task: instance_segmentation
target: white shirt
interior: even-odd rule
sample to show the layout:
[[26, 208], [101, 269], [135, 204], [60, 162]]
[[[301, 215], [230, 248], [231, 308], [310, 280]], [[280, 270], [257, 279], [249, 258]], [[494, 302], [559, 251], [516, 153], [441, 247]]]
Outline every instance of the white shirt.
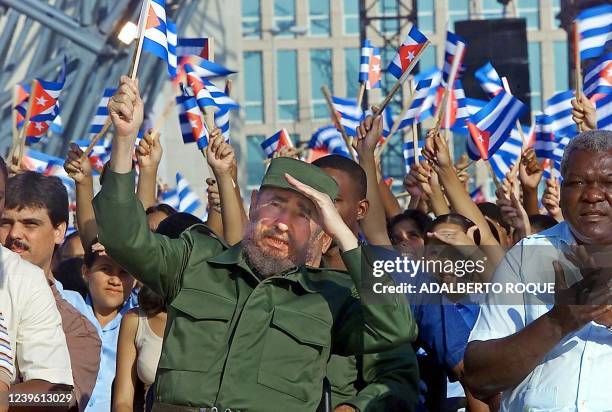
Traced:
[[[591, 322], [579, 330], [568, 335], [549, 352], [538, 366], [516, 387], [503, 392], [500, 411], [568, 411], [591, 412], [612, 411], [612, 332], [602, 325]], [[562, 251], [565, 245], [577, 243], [567, 224], [563, 222], [545, 231], [522, 240], [507, 253], [493, 275], [493, 282], [555, 282], [555, 275], [551, 261], [560, 260], [564, 268], [570, 266]], [[519, 331], [552, 308], [551, 304], [546, 305], [534, 295], [522, 294], [522, 303], [515, 300], [510, 304], [502, 296], [490, 294], [487, 298], [488, 304], [482, 305], [479, 317], [468, 341], [481, 341], [506, 337]], [[578, 272], [565, 269], [565, 276], [568, 287], [581, 278]]]
[[73, 385], [73, 381], [69, 355], [65, 336], [62, 329], [61, 318], [50, 288], [42, 270], [24, 260], [17, 254], [0, 245], [0, 310], [4, 315], [11, 342], [15, 344], [12, 350], [16, 365], [16, 372], [13, 377], [13, 383], [28, 380], [39, 379], [58, 384]]

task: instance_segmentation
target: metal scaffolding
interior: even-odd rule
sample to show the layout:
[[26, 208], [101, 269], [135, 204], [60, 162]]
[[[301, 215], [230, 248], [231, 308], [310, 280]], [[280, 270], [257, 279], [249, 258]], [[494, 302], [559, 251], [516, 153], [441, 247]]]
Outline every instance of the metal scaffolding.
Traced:
[[[142, 0], [0, 0], [0, 113], [0, 153], [6, 155], [11, 144], [12, 98], [14, 85], [18, 82], [28, 84], [35, 78], [56, 80], [64, 55], [68, 61], [65, 86], [60, 96], [61, 114], [64, 129], [62, 135], [49, 135], [33, 148], [50, 154], [62, 155], [70, 141], [87, 137], [89, 125], [102, 95], [103, 89], [117, 84], [120, 76], [127, 73], [133, 46], [127, 46], [118, 41], [117, 34], [127, 21], [137, 22]], [[145, 113], [150, 112], [156, 95], [167, 79], [166, 65], [158, 59], [145, 53], [141, 59], [138, 76], [145, 105]], [[198, 2], [194, 0], [166, 0], [169, 15], [180, 27], [191, 14]]]

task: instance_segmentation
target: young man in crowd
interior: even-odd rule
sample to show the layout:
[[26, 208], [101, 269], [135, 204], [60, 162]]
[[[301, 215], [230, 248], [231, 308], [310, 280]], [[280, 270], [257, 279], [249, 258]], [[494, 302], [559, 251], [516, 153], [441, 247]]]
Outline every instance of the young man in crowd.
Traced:
[[[73, 384], [69, 354], [65, 335], [62, 329], [62, 320], [52, 293], [41, 269], [23, 259], [17, 254], [2, 246], [0, 250], [0, 311], [3, 316], [9, 340], [15, 345], [11, 352], [14, 356], [14, 371], [11, 371], [11, 392], [35, 392], [42, 393], [54, 390], [70, 390]], [[0, 157], [0, 215], [2, 215], [5, 204], [6, 183], [8, 176], [7, 168], [4, 160]]]
[[612, 363], [612, 291], [610, 287], [610, 265], [612, 241], [612, 131], [591, 130], [574, 137], [566, 147], [561, 165], [562, 184], [559, 204], [565, 221], [536, 235], [525, 238], [511, 249], [498, 267], [493, 277], [493, 282], [518, 284], [526, 282], [555, 283], [556, 289], [554, 305], [539, 296], [523, 295], [513, 298], [500, 294], [489, 296], [473, 329], [465, 357], [466, 380], [476, 396], [487, 397], [502, 391], [501, 411], [530, 410], [606, 410], [610, 408], [609, 368]]
[[[358, 247], [357, 239], [340, 218], [331, 199], [337, 195], [337, 184], [313, 165], [287, 158], [274, 159], [264, 177], [261, 190], [253, 195], [245, 241], [226, 250], [217, 239], [201, 233], [196, 227], [174, 240], [152, 233], [147, 227], [144, 211], [135, 197], [131, 157], [137, 132], [142, 122], [144, 108], [135, 82], [123, 76], [118, 91], [109, 101], [109, 112], [115, 127], [111, 163], [101, 191], [93, 200], [100, 239], [112, 257], [169, 303], [168, 325], [157, 376], [155, 410], [176, 410], [183, 406], [212, 407], [254, 411], [274, 409], [313, 411], [320, 402], [326, 362], [331, 351], [345, 355], [386, 350], [412, 339], [415, 331], [403, 297], [387, 296], [383, 305], [368, 305], [354, 298], [351, 289], [362, 289], [361, 270], [374, 257]], [[332, 239], [340, 246], [352, 280], [332, 271], [305, 267], [310, 250], [320, 249]], [[231, 167], [219, 178], [231, 180]], [[392, 282], [386, 275], [379, 281]], [[225, 153], [213, 153], [222, 159]], [[398, 330], [397, 323], [407, 326]]]

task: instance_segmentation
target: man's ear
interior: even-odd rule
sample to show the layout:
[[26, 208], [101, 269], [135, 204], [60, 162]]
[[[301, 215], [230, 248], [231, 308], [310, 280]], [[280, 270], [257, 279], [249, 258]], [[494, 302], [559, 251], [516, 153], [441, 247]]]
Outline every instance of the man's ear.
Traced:
[[326, 254], [329, 249], [332, 243], [333, 239], [323, 231], [322, 232], [322, 240], [321, 238], [322, 246], [322, 254]]
[[359, 201], [357, 208], [357, 219], [358, 221], [363, 220], [366, 216], [369, 210], [369, 200], [365, 199]]
[[256, 189], [252, 191], [251, 196], [251, 200], [249, 210], [249, 219], [252, 219], [253, 216], [252, 215], [255, 209], [257, 209], [257, 205], [258, 189], [257, 191]]
[[81, 269], [81, 273], [82, 277], [86, 283], [88, 283], [89, 277], [88, 273], [88, 269], [86, 265], [84, 264], [82, 264]]
[[67, 222], [63, 222], [54, 228], [54, 243], [59, 246], [64, 242], [67, 226]]

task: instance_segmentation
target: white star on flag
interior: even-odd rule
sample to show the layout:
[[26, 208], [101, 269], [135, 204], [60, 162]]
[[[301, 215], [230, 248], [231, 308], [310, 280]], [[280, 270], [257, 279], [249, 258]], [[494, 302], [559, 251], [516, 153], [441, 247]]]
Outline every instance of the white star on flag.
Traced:
[[411, 62], [414, 58], [415, 57], [413, 52], [408, 52], [406, 59]]
[[34, 127], [39, 131], [42, 131], [43, 130], [43, 126], [42, 123], [34, 123]]
[[372, 66], [372, 70], [375, 74], [376, 73], [380, 72], [381, 68], [379, 64], [375, 65]]
[[47, 102], [47, 100], [43, 97], [45, 96], [42, 96], [37, 98], [37, 104], [40, 105], [44, 106]]
[[198, 122], [194, 120], [190, 121], [190, 123], [192, 128], [196, 128], [198, 126]]

